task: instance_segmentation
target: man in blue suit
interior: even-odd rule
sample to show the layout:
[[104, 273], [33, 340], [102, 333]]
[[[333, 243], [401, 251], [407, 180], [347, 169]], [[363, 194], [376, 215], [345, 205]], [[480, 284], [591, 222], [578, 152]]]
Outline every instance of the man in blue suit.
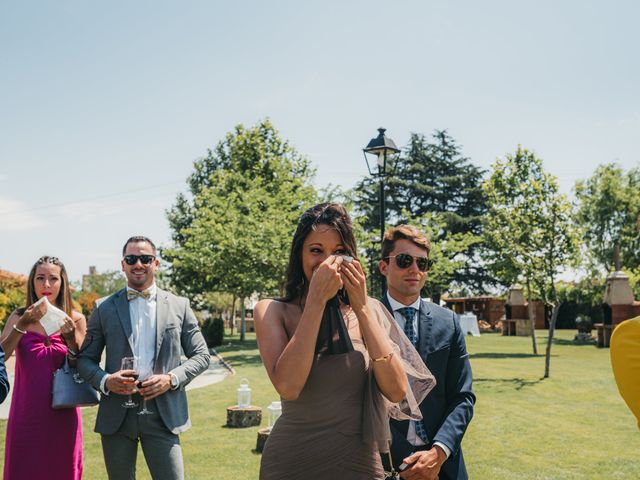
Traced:
[[472, 374], [464, 337], [457, 317], [452, 311], [421, 299], [420, 292], [425, 283], [430, 263], [429, 256], [430, 244], [425, 234], [416, 228], [406, 225], [401, 225], [387, 231], [382, 244], [382, 258], [379, 267], [387, 282], [387, 291], [381, 300], [416, 347], [421, 357], [436, 379], [436, 386], [423, 401], [420, 406], [423, 416], [422, 421], [391, 421], [392, 442], [391, 455], [396, 469], [402, 462], [411, 465], [400, 474], [402, 478], [411, 480], [452, 479], [468, 479], [461, 447], [462, 438], [472, 418], [475, 396], [472, 390]]
[[7, 372], [5, 367], [4, 352], [0, 346], [0, 403], [2, 403], [5, 399], [8, 394], [10, 389]]

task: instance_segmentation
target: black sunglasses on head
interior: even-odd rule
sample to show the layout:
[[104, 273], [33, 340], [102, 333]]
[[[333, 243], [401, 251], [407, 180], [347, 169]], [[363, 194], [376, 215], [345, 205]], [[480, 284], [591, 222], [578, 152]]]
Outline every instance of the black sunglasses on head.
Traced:
[[434, 262], [427, 257], [415, 257], [409, 254], [402, 253], [397, 255], [385, 257], [386, 261], [391, 258], [395, 258], [396, 264], [399, 268], [404, 269], [409, 268], [412, 264], [415, 259], [417, 266], [420, 271], [425, 272], [429, 270]]
[[126, 264], [131, 266], [136, 264], [139, 259], [142, 265], [147, 265], [154, 261], [156, 257], [152, 255], [125, 255], [123, 258]]

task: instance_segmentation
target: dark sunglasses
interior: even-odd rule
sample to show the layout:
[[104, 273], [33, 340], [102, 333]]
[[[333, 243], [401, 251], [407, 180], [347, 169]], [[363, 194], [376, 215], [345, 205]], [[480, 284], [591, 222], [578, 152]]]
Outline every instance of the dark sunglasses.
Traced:
[[131, 266], [136, 264], [139, 259], [142, 265], [147, 265], [154, 261], [156, 257], [152, 255], [125, 255], [123, 258], [126, 264]]
[[409, 254], [402, 253], [397, 255], [385, 257], [386, 261], [391, 258], [395, 258], [396, 264], [399, 268], [404, 269], [409, 268], [412, 264], [415, 259], [417, 266], [420, 271], [425, 272], [429, 270], [433, 266], [433, 261], [426, 257], [415, 257]]

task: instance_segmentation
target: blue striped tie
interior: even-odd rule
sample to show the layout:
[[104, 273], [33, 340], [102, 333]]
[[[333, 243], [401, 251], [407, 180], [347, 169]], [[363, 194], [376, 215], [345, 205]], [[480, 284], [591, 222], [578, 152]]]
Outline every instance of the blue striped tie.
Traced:
[[[405, 319], [404, 331], [406, 335], [415, 347], [417, 347], [418, 339], [416, 330], [414, 327], [414, 321], [417, 311], [414, 307], [405, 307], [397, 310]], [[413, 421], [416, 433], [425, 444], [428, 444], [428, 437], [423, 424], [422, 421]]]

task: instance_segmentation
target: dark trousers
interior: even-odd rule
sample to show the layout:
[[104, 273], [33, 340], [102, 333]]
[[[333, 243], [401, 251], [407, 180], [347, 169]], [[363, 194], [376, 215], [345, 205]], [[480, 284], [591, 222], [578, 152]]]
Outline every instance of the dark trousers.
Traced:
[[105, 464], [109, 478], [113, 480], [135, 480], [138, 443], [141, 444], [144, 456], [153, 480], [184, 480], [184, 470], [182, 452], [178, 435], [174, 434], [167, 429], [158, 414], [154, 400], [147, 401], [147, 408], [155, 413], [147, 415], [137, 415], [138, 411], [142, 408], [142, 399], [137, 395], [133, 397], [141, 406], [129, 409], [119, 430], [114, 434], [101, 436]]

